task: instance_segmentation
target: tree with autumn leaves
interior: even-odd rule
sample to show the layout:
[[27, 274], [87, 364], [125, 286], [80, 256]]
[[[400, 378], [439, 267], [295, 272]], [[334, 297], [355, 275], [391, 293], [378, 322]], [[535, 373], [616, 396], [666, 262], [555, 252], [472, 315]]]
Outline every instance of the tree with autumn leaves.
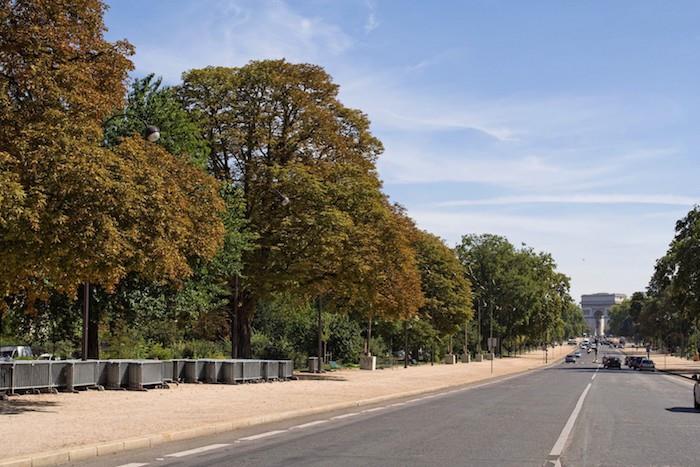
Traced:
[[[127, 41], [105, 42], [104, 4], [98, 0], [0, 0], [0, 290], [5, 308], [20, 306], [31, 314], [35, 304], [47, 317], [71, 309], [79, 285], [87, 282], [98, 285], [96, 299], [107, 315], [96, 318], [119, 330], [123, 318], [150, 328], [149, 321], [167, 321], [162, 327], [197, 326], [229, 337], [234, 356], [251, 357], [256, 311], [280, 309], [279, 303], [322, 304], [323, 311], [364, 323], [367, 351], [370, 347], [372, 323], [413, 323], [412, 332], [438, 340], [454, 335], [472, 320], [473, 304], [480, 306], [483, 290], [472, 295], [473, 267], [489, 270], [499, 266], [464, 242], [456, 252], [434, 235], [418, 229], [400, 206], [393, 204], [383, 192], [375, 164], [384, 148], [371, 132], [368, 116], [339, 102], [338, 86], [320, 66], [276, 60], [253, 61], [242, 67], [209, 67], [185, 72], [181, 84], [166, 88], [153, 76], [135, 80], [126, 92], [133, 48]], [[499, 326], [514, 339], [558, 326], [569, 280], [555, 272], [550, 256], [525, 253], [512, 256], [502, 274], [500, 295], [509, 297], [519, 289], [529, 302], [503, 297]], [[139, 135], [146, 123], [160, 127], [162, 138], [151, 143]], [[542, 287], [530, 287], [530, 278], [549, 277]]]
[[54, 292], [73, 297], [80, 284], [90, 282], [110, 291], [130, 272], [152, 280], [178, 281], [192, 273], [191, 263], [195, 258], [211, 259], [218, 251], [225, 233], [221, 217], [224, 207], [216, 180], [187, 160], [178, 157], [136, 135], [125, 137], [107, 147], [102, 123], [123, 108], [127, 74], [133, 67], [129, 57], [134, 50], [127, 41], [111, 43], [104, 40], [103, 3], [98, 0], [1, 0], [0, 5], [0, 181], [3, 185], [0, 216], [0, 249], [2, 257], [0, 272], [0, 291], [6, 304], [11, 296], [23, 295], [29, 309], [36, 300], [46, 299]]

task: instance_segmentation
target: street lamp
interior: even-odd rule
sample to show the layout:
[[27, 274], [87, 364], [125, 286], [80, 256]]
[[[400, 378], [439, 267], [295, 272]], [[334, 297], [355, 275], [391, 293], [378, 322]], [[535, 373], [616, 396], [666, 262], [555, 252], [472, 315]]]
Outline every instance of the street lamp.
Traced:
[[[82, 309], [83, 315], [82, 346], [82, 360], [87, 360], [88, 356], [89, 338], [88, 340], [89, 328], [89, 310], [91, 293], [90, 292], [90, 283], [86, 281], [83, 285], [83, 305]], [[103, 124], [103, 129], [111, 121], [119, 117], [133, 118], [140, 122], [143, 126], [143, 130], [142, 135], [146, 141], [153, 143], [157, 142], [160, 138], [160, 131], [158, 127], [148, 124], [138, 116], [123, 114], [114, 115], [106, 120]]]

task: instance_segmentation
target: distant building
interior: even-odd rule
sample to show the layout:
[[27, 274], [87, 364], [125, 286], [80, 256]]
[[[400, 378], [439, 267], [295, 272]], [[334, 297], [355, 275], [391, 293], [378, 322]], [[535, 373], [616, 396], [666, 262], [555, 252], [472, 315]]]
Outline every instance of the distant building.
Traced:
[[626, 298], [626, 294], [606, 293], [596, 293], [581, 296], [581, 306], [583, 314], [592, 335], [601, 336], [607, 334], [609, 327], [608, 320], [609, 312], [613, 305], [621, 303]]

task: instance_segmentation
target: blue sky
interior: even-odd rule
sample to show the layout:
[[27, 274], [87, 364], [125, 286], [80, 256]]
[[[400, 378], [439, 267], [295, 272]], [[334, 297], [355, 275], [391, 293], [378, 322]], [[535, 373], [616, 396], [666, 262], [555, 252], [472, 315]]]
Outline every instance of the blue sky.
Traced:
[[662, 256], [673, 235], [673, 224], [700, 199], [697, 164], [700, 66], [700, 3], [693, 1], [504, 1], [312, 0], [306, 1], [162, 0], [158, 1], [112, 0], [106, 19], [109, 39], [128, 38], [136, 47], [136, 76], [153, 72], [176, 85], [183, 70], [211, 65], [240, 66], [253, 59], [278, 58], [323, 65], [341, 87], [341, 101], [366, 112], [386, 150], [378, 165], [388, 194], [406, 207], [420, 227], [436, 233], [453, 246], [466, 233], [496, 233], [554, 255], [562, 271], [572, 277], [572, 295], [603, 291], [628, 293], [645, 288], [657, 257]]

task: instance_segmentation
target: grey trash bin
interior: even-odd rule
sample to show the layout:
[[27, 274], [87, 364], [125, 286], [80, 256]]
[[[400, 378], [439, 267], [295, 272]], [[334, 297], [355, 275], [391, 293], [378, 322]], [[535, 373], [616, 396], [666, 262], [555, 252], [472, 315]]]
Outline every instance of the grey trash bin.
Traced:
[[147, 387], [161, 386], [163, 384], [162, 363], [157, 360], [142, 360], [140, 361], [133, 361], [128, 363], [128, 388], [136, 390], [143, 390]]

